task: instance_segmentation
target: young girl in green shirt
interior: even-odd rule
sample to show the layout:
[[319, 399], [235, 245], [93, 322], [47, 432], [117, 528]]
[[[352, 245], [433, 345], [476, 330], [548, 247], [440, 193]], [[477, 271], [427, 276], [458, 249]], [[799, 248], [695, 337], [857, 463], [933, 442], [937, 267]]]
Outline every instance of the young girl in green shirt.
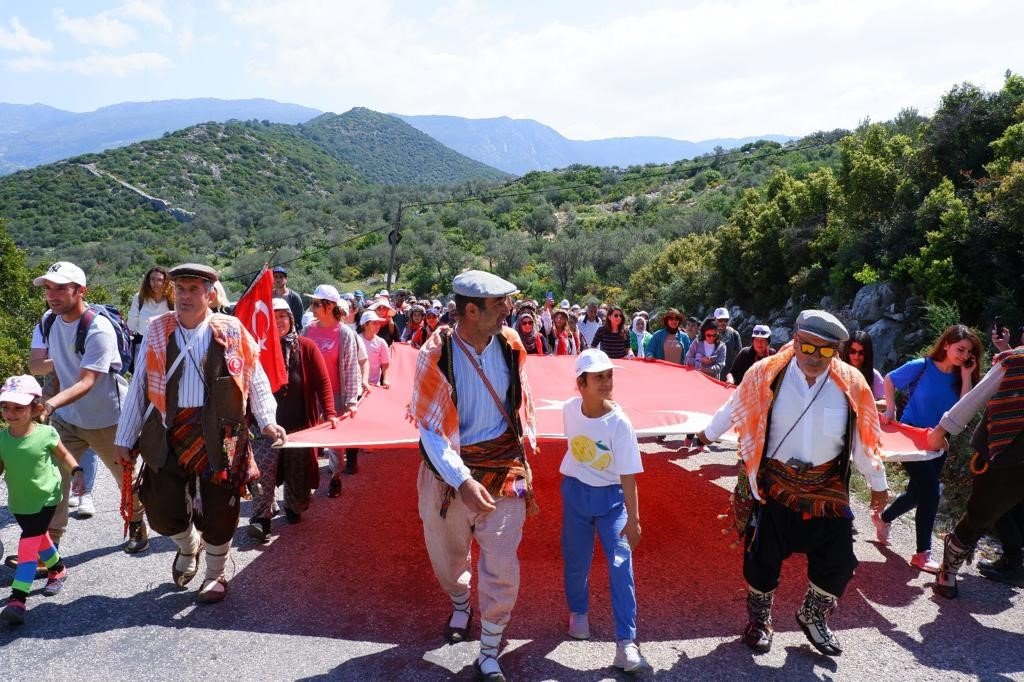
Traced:
[[49, 524], [62, 497], [62, 478], [54, 459], [59, 460], [72, 474], [74, 494], [81, 494], [84, 489], [84, 475], [74, 458], [61, 443], [56, 431], [51, 426], [38, 423], [37, 419], [44, 411], [41, 387], [32, 376], [22, 375], [8, 378], [0, 389], [0, 414], [7, 426], [0, 430], [0, 473], [4, 474], [8, 490], [8, 507], [22, 530], [18, 548], [18, 563], [12, 584], [12, 594], [6, 606], [0, 613], [0, 618], [13, 625], [24, 623], [25, 605], [36, 572], [37, 558], [45, 565], [48, 572], [43, 594], [47, 596], [57, 595], [67, 578], [67, 570], [48, 533]]

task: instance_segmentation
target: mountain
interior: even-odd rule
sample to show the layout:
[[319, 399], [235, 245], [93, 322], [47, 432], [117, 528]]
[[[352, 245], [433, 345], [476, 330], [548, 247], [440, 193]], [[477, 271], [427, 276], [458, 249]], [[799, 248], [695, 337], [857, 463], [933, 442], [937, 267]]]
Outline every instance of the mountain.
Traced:
[[508, 174], [460, 154], [398, 118], [363, 108], [354, 108], [343, 114], [326, 113], [298, 127], [301, 133], [336, 158], [352, 166], [368, 181], [381, 184], [451, 184], [473, 179], [499, 180], [508, 178]]
[[662, 137], [629, 137], [584, 141], [568, 139], [549, 127], [529, 119], [522, 120], [505, 117], [486, 119], [472, 119], [450, 116], [426, 116], [396, 115], [404, 121], [458, 152], [493, 167], [518, 175], [537, 170], [550, 170], [576, 164], [625, 167], [653, 163], [669, 163], [711, 152], [718, 146], [729, 149], [762, 139], [778, 142], [786, 142], [796, 138], [782, 135], [716, 139], [693, 142]]
[[237, 120], [263, 120], [278, 123], [295, 124], [307, 121], [322, 112], [316, 109], [264, 99], [230, 100], [204, 98], [122, 103], [85, 113], [73, 113], [38, 104], [28, 105], [0, 104], [0, 175], [85, 153], [97, 152], [153, 138], [203, 122]]

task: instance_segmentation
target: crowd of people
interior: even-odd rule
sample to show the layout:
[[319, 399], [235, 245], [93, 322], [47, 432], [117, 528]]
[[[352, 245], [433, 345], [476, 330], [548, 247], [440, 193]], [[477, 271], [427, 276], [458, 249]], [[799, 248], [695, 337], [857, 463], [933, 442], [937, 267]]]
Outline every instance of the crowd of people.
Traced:
[[[504, 680], [498, 654], [519, 588], [518, 548], [525, 518], [536, 509], [529, 456], [535, 444], [533, 404], [524, 368], [529, 355], [574, 355], [577, 397], [564, 404], [563, 513], [562, 546], [569, 636], [590, 638], [588, 580], [596, 534], [608, 561], [617, 645], [614, 665], [628, 672], [642, 667], [631, 554], [641, 537], [637, 479], [644, 469], [629, 418], [613, 400], [615, 359], [631, 358], [679, 364], [739, 387], [696, 439], [706, 446], [731, 429], [738, 433], [741, 468], [734, 503], [737, 527], [744, 539], [743, 575], [748, 587], [745, 643], [757, 652], [771, 649], [772, 608], [783, 561], [793, 553], [807, 553], [809, 585], [796, 619], [812, 645], [828, 656], [843, 650], [827, 621], [858, 565], [853, 553], [849, 479], [852, 463], [869, 481], [876, 541], [887, 545], [894, 519], [916, 508], [914, 567], [935, 574], [938, 593], [955, 597], [957, 572], [986, 529], [995, 528], [1003, 544], [1003, 557], [982, 567], [984, 575], [1003, 582], [1022, 583], [1024, 484], [1024, 347], [1012, 348], [1008, 330], [993, 329], [994, 369], [982, 378], [983, 342], [963, 324], [947, 328], [927, 354], [882, 375], [874, 365], [872, 340], [864, 331], [851, 332], [829, 312], [808, 309], [798, 316], [791, 341], [773, 349], [771, 328], [756, 323], [745, 346], [723, 306], [703, 321], [674, 309], [629, 314], [615, 304], [514, 300], [516, 286], [488, 272], [468, 271], [456, 277], [448, 304], [403, 290], [343, 293], [327, 282], [303, 295], [289, 288], [287, 268], [274, 267], [273, 312], [288, 381], [275, 392], [261, 367], [258, 344], [233, 315], [216, 270], [193, 262], [147, 271], [125, 321], [129, 353], [119, 352], [119, 322], [88, 304], [86, 273], [70, 262], [56, 262], [33, 282], [44, 291], [47, 309], [33, 333], [28, 374], [7, 378], [1, 392], [0, 468], [7, 481], [9, 507], [21, 529], [11, 596], [0, 616], [12, 625], [23, 622], [33, 578], [45, 575], [47, 597], [61, 591], [69, 573], [58, 550], [73, 506], [81, 519], [94, 514], [91, 482], [99, 459], [121, 485], [129, 554], [147, 550], [150, 528], [175, 542], [171, 581], [184, 589], [206, 564], [196, 601], [219, 603], [229, 592], [225, 571], [244, 496], [253, 498], [247, 534], [266, 543], [277, 511], [299, 524], [319, 484], [319, 455], [328, 460], [327, 497], [341, 495], [343, 477], [358, 472], [358, 450], [281, 448], [289, 433], [356, 413], [368, 392], [389, 389], [390, 347], [405, 342], [420, 350], [408, 414], [419, 427], [422, 459], [417, 484], [427, 555], [453, 610], [443, 632], [450, 643], [466, 640], [472, 618], [470, 545], [479, 545], [478, 581], [481, 651], [476, 666], [481, 679]], [[960, 432], [980, 409], [986, 413], [975, 442], [980, 454], [967, 514], [946, 541], [942, 561], [930, 554], [948, 435]], [[879, 452], [881, 425], [892, 421], [927, 429], [935, 456], [905, 464], [908, 488], [891, 502]]]

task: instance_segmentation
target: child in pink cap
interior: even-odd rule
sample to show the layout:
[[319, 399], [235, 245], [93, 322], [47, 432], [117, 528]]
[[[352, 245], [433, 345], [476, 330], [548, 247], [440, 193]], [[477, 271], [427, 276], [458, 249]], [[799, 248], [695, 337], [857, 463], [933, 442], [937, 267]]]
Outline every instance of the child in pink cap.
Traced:
[[47, 530], [62, 496], [61, 475], [54, 460], [59, 461], [72, 472], [74, 494], [81, 494], [84, 489], [83, 472], [73, 457], [61, 443], [55, 428], [37, 421], [44, 411], [41, 387], [34, 377], [27, 374], [8, 378], [0, 390], [0, 413], [7, 426], [0, 430], [0, 473], [4, 474], [8, 490], [8, 507], [23, 532], [18, 547], [18, 563], [12, 584], [12, 594], [6, 606], [0, 613], [0, 618], [13, 626], [24, 622], [25, 604], [37, 567], [37, 559], [45, 565], [48, 572], [43, 595], [54, 596], [60, 591], [67, 577], [67, 570]]

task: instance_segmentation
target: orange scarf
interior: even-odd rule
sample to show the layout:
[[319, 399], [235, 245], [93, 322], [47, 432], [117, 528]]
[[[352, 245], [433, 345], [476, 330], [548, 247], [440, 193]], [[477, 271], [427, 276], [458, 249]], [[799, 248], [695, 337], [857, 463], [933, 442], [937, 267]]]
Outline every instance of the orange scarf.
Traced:
[[[774, 401], [771, 387], [774, 380], [796, 355], [792, 344], [788, 344], [776, 353], [754, 364], [747, 372], [732, 398], [732, 423], [739, 436], [739, 456], [744, 462], [751, 490], [756, 499], [764, 501], [761, 492], [757, 486], [757, 475], [765, 446], [769, 410], [764, 408]], [[880, 446], [881, 430], [873, 395], [870, 388], [859, 371], [846, 363], [836, 359], [830, 363], [829, 376], [843, 392], [856, 416], [856, 427], [863, 449], [876, 469], [881, 469]]]
[[[413, 392], [408, 409], [407, 416], [418, 425], [445, 437], [456, 451], [460, 451], [458, 411], [452, 399], [453, 388], [439, 367], [443, 341], [440, 332], [434, 332], [418, 353]], [[522, 389], [522, 422], [524, 435], [532, 451], [536, 451], [536, 422], [533, 401], [525, 369], [527, 354], [515, 330], [504, 326], [500, 333], [512, 349], [519, 354], [519, 376]]]
[[[258, 362], [259, 349], [257, 343], [237, 318], [213, 312], [208, 319], [215, 340], [224, 347], [225, 364], [241, 393], [244, 411], [248, 395], [249, 384]], [[169, 338], [178, 329], [178, 320], [175, 312], [171, 311], [151, 319], [147, 331], [146, 363], [147, 397], [159, 414], [166, 426], [166, 387], [167, 349]], [[180, 348], [178, 352], [184, 352], [185, 348]]]

